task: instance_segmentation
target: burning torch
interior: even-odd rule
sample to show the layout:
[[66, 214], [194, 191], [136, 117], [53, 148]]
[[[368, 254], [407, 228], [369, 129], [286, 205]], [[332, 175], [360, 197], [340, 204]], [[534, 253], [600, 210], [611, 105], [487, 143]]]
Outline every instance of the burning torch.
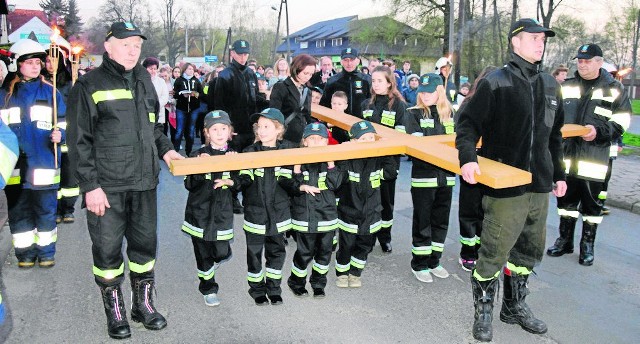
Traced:
[[[56, 41], [59, 36], [60, 32], [56, 26], [53, 30], [53, 34], [50, 38], [51, 41], [49, 51], [48, 58], [51, 65], [53, 69], [52, 74], [53, 98], [53, 130], [57, 130], [57, 119], [58, 115], [57, 110], [57, 74], [60, 52], [59, 47]], [[54, 164], [56, 170], [58, 167], [57, 144], [54, 141]]]
[[83, 48], [79, 46], [76, 46], [71, 49], [71, 59], [70, 57], [72, 70], [71, 69], [72, 80], [72, 84], [73, 86], [78, 78], [78, 74], [80, 65], [80, 55], [83, 49]]

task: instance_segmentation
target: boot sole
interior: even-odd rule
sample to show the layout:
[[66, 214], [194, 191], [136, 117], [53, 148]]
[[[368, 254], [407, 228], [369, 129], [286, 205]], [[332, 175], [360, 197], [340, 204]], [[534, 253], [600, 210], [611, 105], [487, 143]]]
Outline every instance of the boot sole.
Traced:
[[593, 265], [593, 261], [589, 262], [581, 261], [579, 261], [579, 264], [585, 266], [591, 266]]
[[122, 335], [113, 334], [109, 333], [109, 337], [115, 339], [124, 339], [129, 338], [131, 337], [131, 333], [126, 334]]
[[153, 330], [155, 331], [163, 329], [167, 326], [167, 322], [165, 321], [162, 325], [158, 326], [153, 326], [145, 324], [144, 324], [143, 320], [140, 319], [132, 316], [131, 320], [138, 323], [142, 323], [145, 328], [149, 330]]
[[526, 327], [520, 323], [519, 323], [517, 319], [509, 318], [502, 315], [502, 312], [500, 315], [500, 320], [505, 323], [510, 324], [515, 324], [519, 325], [522, 329], [530, 333], [537, 334], [542, 334], [546, 333], [548, 329], [546, 329], [543, 331], [536, 331], [532, 329]]
[[571, 250], [567, 250], [569, 251], [565, 251], [554, 253], [552, 253], [549, 251], [546, 252], [548, 256], [554, 257], [558, 257], [562, 256], [566, 254], [571, 254], [575, 251]]

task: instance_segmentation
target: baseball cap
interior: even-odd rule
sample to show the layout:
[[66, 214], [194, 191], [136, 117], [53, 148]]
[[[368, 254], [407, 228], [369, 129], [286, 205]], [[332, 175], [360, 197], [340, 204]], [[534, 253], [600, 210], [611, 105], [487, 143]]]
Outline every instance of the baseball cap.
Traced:
[[229, 116], [227, 112], [220, 110], [215, 110], [210, 112], [205, 116], [204, 121], [204, 127], [207, 129], [216, 124], [223, 123], [221, 124], [231, 125], [230, 117]]
[[260, 117], [264, 117], [273, 120], [275, 120], [284, 125], [284, 116], [281, 111], [275, 108], [267, 108], [258, 113], [253, 114], [251, 117], [252, 122], [257, 122]]
[[540, 22], [534, 19], [530, 18], [523, 18], [515, 22], [511, 27], [509, 35], [510, 38], [521, 32], [536, 33], [544, 32], [546, 37], [555, 37], [555, 32], [548, 28], [543, 27]]
[[147, 39], [141, 32], [139, 28], [132, 23], [128, 22], [114, 22], [111, 26], [106, 36], [105, 41], [112, 37], [119, 38], [117, 39], [122, 39], [134, 36], [138, 36], [145, 40]]
[[239, 54], [249, 54], [250, 52], [250, 43], [245, 40], [236, 40], [229, 49], [232, 50]]
[[435, 65], [435, 70], [439, 70], [442, 67], [447, 65], [451, 66], [452, 64], [451, 60], [447, 57], [440, 57], [437, 61]]
[[324, 93], [323, 89], [317, 86], [315, 86], [311, 88], [311, 90], [319, 93], [323, 95]]
[[371, 122], [362, 120], [364, 121], [360, 121], [353, 124], [349, 131], [351, 138], [356, 139], [360, 138], [363, 135], [367, 133], [376, 133], [376, 131]]
[[416, 92], [422, 92], [431, 93], [435, 92], [438, 85], [443, 85], [443, 81], [440, 75], [432, 73], [422, 75], [419, 79], [419, 85]]
[[345, 48], [347, 49], [343, 49], [341, 53], [341, 59], [350, 58], [358, 58], [358, 50], [354, 48]]
[[257, 80], [261, 80], [266, 81], [266, 79], [264, 75], [265, 74], [257, 73], [257, 72], [255, 73], [256, 75]]
[[314, 123], [312, 123], [307, 125], [304, 129], [303, 134], [303, 138], [307, 138], [309, 136], [314, 135], [318, 135], [324, 138], [328, 138], [328, 131], [327, 127], [323, 124], [318, 122]]
[[603, 53], [601, 49], [598, 45], [591, 43], [590, 44], [586, 44], [579, 47], [578, 50], [577, 55], [573, 58], [576, 59], [591, 59], [596, 56], [603, 57]]

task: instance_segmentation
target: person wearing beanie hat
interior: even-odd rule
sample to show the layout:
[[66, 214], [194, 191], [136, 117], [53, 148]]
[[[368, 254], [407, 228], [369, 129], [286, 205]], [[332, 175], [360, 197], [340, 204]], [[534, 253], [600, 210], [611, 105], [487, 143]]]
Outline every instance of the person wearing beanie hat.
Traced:
[[[313, 267], [309, 281], [312, 288], [314, 297], [321, 298], [325, 296], [326, 276], [331, 259], [333, 238], [338, 225], [336, 201], [335, 193], [343, 181], [342, 173], [331, 160], [328, 162], [294, 165], [293, 174], [295, 192], [292, 197], [292, 218], [293, 230], [297, 232], [296, 239], [297, 245], [293, 260], [291, 271], [287, 284], [295, 296], [304, 297], [308, 295], [306, 288], [307, 266], [313, 260]], [[322, 147], [328, 145], [328, 129], [324, 124], [315, 122], [307, 125], [303, 131], [302, 147]]]
[[[387, 60], [384, 65], [376, 67], [372, 72], [371, 79], [372, 79], [371, 98], [364, 101], [361, 106], [363, 110], [363, 118], [372, 122], [377, 123], [396, 130], [403, 133], [405, 132], [405, 116], [407, 105], [399, 91], [396, 83], [398, 79], [397, 75], [387, 65]], [[377, 240], [379, 241], [381, 249], [384, 253], [392, 253], [392, 232], [394, 212], [395, 194], [395, 180], [382, 180], [380, 190], [382, 202], [382, 229], [376, 233]], [[400, 163], [400, 156], [393, 156], [399, 166]]]
[[[567, 179], [568, 189], [564, 196], [557, 199], [558, 212], [560, 216], [559, 236], [554, 245], [547, 250], [547, 255], [555, 257], [574, 252], [574, 234], [579, 215], [582, 215], [582, 234], [579, 246], [580, 250], [578, 261], [580, 265], [591, 266], [594, 262], [594, 245], [597, 229], [603, 220], [603, 208], [606, 197], [606, 187], [611, 172], [613, 156], [617, 155], [617, 144], [611, 144], [621, 139], [621, 135], [628, 129], [631, 119], [631, 106], [626, 88], [603, 67], [603, 51], [597, 44], [590, 43], [579, 46], [575, 57], [578, 69], [573, 78], [567, 79], [562, 85], [562, 92], [564, 99], [565, 123], [583, 125], [591, 131], [580, 137], [567, 138], [564, 143], [564, 157], [568, 172]], [[589, 165], [589, 170], [583, 167]]]
[[[531, 171], [533, 181], [528, 185], [497, 189], [483, 188], [484, 225], [482, 231], [482, 243], [471, 279], [475, 311], [472, 332], [474, 339], [481, 341], [491, 341], [493, 336], [492, 318], [493, 304], [498, 294], [500, 270], [504, 270], [504, 290], [500, 318], [503, 322], [519, 325], [528, 332], [539, 334], [547, 333], [547, 325], [533, 315], [525, 301], [528, 290], [527, 283], [533, 268], [539, 264], [544, 254], [545, 233], [550, 191], [560, 198], [567, 191], [562, 150], [563, 140], [560, 130], [564, 122], [563, 100], [559, 84], [551, 75], [540, 70], [540, 62], [544, 54], [546, 39], [555, 35], [552, 30], [544, 27], [534, 19], [526, 18], [515, 21], [509, 32], [509, 41], [513, 51], [510, 61], [503, 67], [489, 74], [477, 84], [474, 95], [460, 110], [456, 131], [456, 139], [462, 178], [470, 184], [477, 184], [476, 176], [481, 174], [477, 154], [513, 167]], [[478, 153], [475, 148], [481, 136], [483, 144]]]
[[20, 172], [8, 179], [5, 192], [9, 201], [8, 208], [9, 227], [19, 268], [28, 269], [38, 264], [41, 268], [49, 268], [55, 265], [57, 226], [55, 219], [57, 207], [57, 194], [61, 161], [61, 145], [65, 139], [65, 130], [55, 125], [52, 114], [54, 96], [57, 103], [57, 118], [65, 118], [66, 107], [60, 92], [55, 93], [51, 84], [45, 81], [41, 74], [46, 54], [43, 48], [40, 44], [29, 39], [21, 39], [11, 46], [10, 51], [15, 54], [16, 72], [5, 84], [4, 88], [0, 89], [0, 104], [2, 120], [18, 139], [18, 145], [21, 153], [16, 165]]
[[[182, 227], [182, 231], [190, 235], [192, 240], [197, 268], [197, 276], [200, 282], [198, 288], [204, 299], [205, 305], [213, 307], [221, 304], [218, 296], [219, 286], [216, 280], [216, 270], [219, 265], [231, 257], [231, 252], [230, 240], [234, 238], [233, 227], [233, 204], [232, 191], [235, 186], [239, 184], [238, 171], [187, 175], [184, 181], [185, 188], [189, 191], [185, 212], [185, 217]], [[217, 156], [235, 153], [228, 144], [232, 137], [233, 131], [229, 116], [225, 111], [216, 110], [208, 113], [204, 118], [204, 134], [207, 139], [207, 144], [192, 153], [192, 157], [200, 157]]]
[[411, 107], [416, 105], [417, 97], [417, 90], [419, 83], [419, 76], [416, 74], [410, 74], [406, 79], [407, 86], [404, 90], [402, 94], [407, 103], [407, 107]]
[[[374, 246], [376, 239], [375, 235], [382, 227], [382, 215], [379, 207], [382, 202], [380, 188], [381, 180], [394, 180], [397, 176], [398, 165], [395, 158], [388, 156], [345, 160], [337, 163], [339, 169], [344, 173], [342, 189], [343, 193], [338, 206], [339, 247], [336, 256], [335, 268], [337, 276], [336, 285], [341, 288], [358, 288], [362, 286], [361, 275], [366, 265], [368, 255]], [[353, 144], [364, 144], [375, 141], [376, 130], [370, 121], [360, 121], [353, 124], [349, 131]]]
[[[450, 274], [440, 263], [448, 230], [453, 187], [456, 179], [454, 174], [436, 166], [418, 159], [413, 159], [411, 174], [411, 193], [413, 205], [412, 248], [411, 270], [414, 275], [421, 282], [429, 283], [433, 281], [432, 275], [441, 278], [447, 278]], [[416, 136], [428, 136], [450, 134], [454, 134], [453, 108], [447, 98], [442, 80], [438, 74], [432, 73], [423, 75], [419, 78], [420, 83], [417, 89], [417, 105], [407, 109], [407, 133]]]
[[92, 243], [94, 282], [99, 286], [107, 320], [107, 332], [110, 337], [118, 339], [131, 337], [121, 285], [125, 278], [123, 247], [125, 236], [127, 240], [128, 267], [132, 292], [131, 319], [150, 330], [161, 330], [167, 326], [166, 318], [155, 309], [153, 293], [148, 292], [156, 287], [154, 269], [156, 264], [157, 246], [157, 190], [159, 167], [157, 159], [161, 157], [168, 166], [172, 161], [185, 158], [174, 150], [170, 140], [163, 133], [163, 126], [158, 121], [159, 101], [148, 72], [139, 62], [143, 42], [146, 38], [133, 23], [115, 22], [106, 34], [102, 64], [78, 79], [70, 92], [67, 121], [69, 157], [86, 204], [87, 225]]
[[[283, 303], [281, 286], [282, 270], [286, 254], [284, 233], [292, 228], [289, 194], [297, 192], [294, 188], [292, 174], [292, 166], [276, 166], [241, 170], [239, 188], [243, 193], [244, 219], [243, 228], [246, 236], [247, 254], [247, 279], [249, 286], [249, 293], [256, 305], [261, 306], [269, 304], [279, 305]], [[270, 151], [298, 147], [294, 143], [282, 139], [285, 131], [285, 121], [284, 116], [280, 110], [273, 108], [268, 108], [251, 116], [256, 142], [246, 148], [243, 152], [251, 152]], [[263, 255], [266, 261], [264, 268], [262, 263]]]

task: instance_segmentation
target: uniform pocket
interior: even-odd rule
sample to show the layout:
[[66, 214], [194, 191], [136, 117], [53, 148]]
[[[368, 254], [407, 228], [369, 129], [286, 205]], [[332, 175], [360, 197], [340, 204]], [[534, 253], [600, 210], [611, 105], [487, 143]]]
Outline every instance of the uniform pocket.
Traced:
[[96, 155], [96, 167], [98, 171], [100, 184], [107, 186], [117, 186], [128, 185], [133, 182], [135, 168], [136, 164], [133, 159], [134, 153], [132, 146], [124, 146], [120, 147], [103, 147], [97, 148]]
[[555, 119], [555, 115], [558, 107], [558, 101], [556, 97], [554, 96], [545, 96], [546, 99], [545, 110], [544, 122], [547, 127], [552, 127]]

